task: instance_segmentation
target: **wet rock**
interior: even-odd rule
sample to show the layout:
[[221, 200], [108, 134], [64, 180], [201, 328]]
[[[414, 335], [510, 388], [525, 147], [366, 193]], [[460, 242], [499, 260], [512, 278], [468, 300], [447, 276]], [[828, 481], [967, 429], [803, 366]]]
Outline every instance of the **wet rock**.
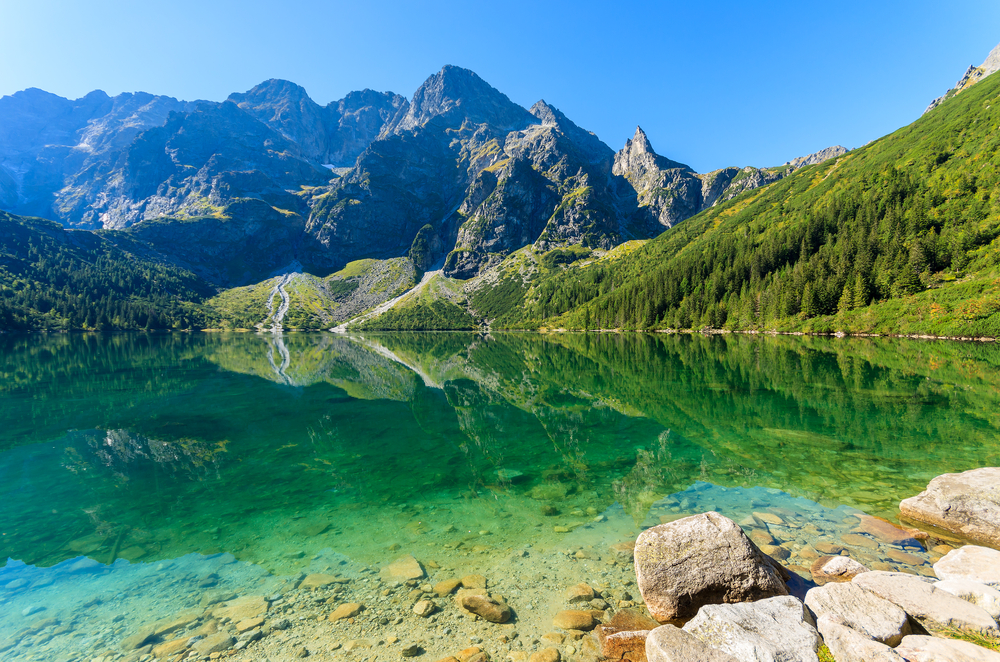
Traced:
[[895, 604], [868, 591], [853, 583], [835, 583], [811, 589], [806, 594], [805, 603], [817, 617], [828, 616], [834, 617], [847, 626], [882, 644], [892, 647], [898, 645], [903, 637], [911, 633], [908, 617], [904, 610]]
[[729, 654], [709, 646], [693, 635], [672, 625], [663, 625], [651, 631], [646, 639], [646, 656], [649, 662], [742, 662]]
[[490, 597], [479, 595], [466, 595], [461, 597], [460, 605], [465, 609], [472, 613], [477, 615], [486, 620], [495, 623], [503, 623], [510, 619], [511, 613], [510, 607], [505, 604], [501, 603]]
[[530, 655], [529, 662], [560, 662], [561, 656], [559, 650], [553, 647], [549, 647], [539, 651], [538, 651]]
[[775, 545], [766, 544], [760, 547], [761, 551], [776, 560], [787, 560], [791, 555], [789, 550], [783, 547]]
[[566, 591], [565, 596], [566, 601], [570, 603], [583, 602], [588, 602], [596, 597], [593, 589], [585, 583], [581, 583], [571, 587]]
[[846, 548], [840, 545], [827, 542], [819, 542], [814, 545], [816, 550], [825, 555], [839, 555], [845, 552]]
[[221, 602], [225, 602], [236, 598], [236, 593], [230, 590], [224, 590], [220, 589], [206, 592], [202, 596], [199, 603], [202, 608], [217, 604]]
[[638, 586], [650, 612], [660, 622], [694, 616], [702, 605], [722, 602], [727, 603], [755, 600], [789, 593], [782, 579], [788, 572], [754, 545], [735, 522], [715, 512], [709, 512], [653, 527], [641, 533], [636, 542], [635, 563]]
[[813, 578], [817, 583], [822, 584], [833, 582], [848, 582], [859, 574], [870, 571], [864, 565], [846, 556], [822, 556], [811, 565], [810, 572]]
[[955, 533], [974, 542], [1000, 549], [1000, 467], [986, 467], [961, 473], [945, 474], [932, 479], [925, 490], [916, 496], [903, 500], [900, 504], [901, 516], [909, 520], [930, 524]]
[[596, 624], [594, 617], [589, 611], [577, 610], [566, 610], [558, 613], [553, 619], [553, 626], [560, 629], [569, 630], [579, 630], [588, 631], [593, 629]]
[[613, 555], [620, 560], [632, 561], [633, 557], [635, 545], [635, 541], [627, 541], [610, 545], [610, 549]]
[[649, 632], [658, 627], [659, 623], [634, 610], [625, 609], [615, 614], [610, 623], [596, 626], [595, 630], [601, 649], [602, 657], [611, 660], [628, 660], [632, 662], [646, 662], [645, 642]]
[[207, 656], [213, 653], [225, 651], [233, 646], [236, 642], [234, 638], [226, 632], [220, 632], [208, 636], [194, 643], [192, 649], [200, 655]]
[[67, 569], [67, 571], [73, 573], [95, 571], [105, 567], [99, 562], [90, 558], [82, 558], [71, 564]]
[[749, 537], [757, 546], [770, 545], [775, 545], [776, 541], [770, 533], [762, 529], [754, 529], [749, 532]]
[[332, 622], [343, 619], [352, 618], [360, 613], [365, 607], [359, 603], [346, 603], [341, 605], [328, 616], [328, 620]]
[[971, 604], [949, 593], [936, 589], [931, 584], [912, 575], [879, 571], [872, 571], [855, 576], [852, 582], [873, 593], [896, 604], [912, 617], [925, 624], [991, 631], [995, 631], [997, 626], [992, 617], [981, 608]]
[[885, 519], [869, 515], [856, 514], [859, 520], [858, 531], [865, 533], [880, 542], [893, 545], [919, 547], [919, 544], [908, 531], [903, 530]]
[[304, 658], [309, 656], [310, 654], [309, 650], [304, 646], [296, 646], [292, 651], [292, 658]]
[[411, 555], [406, 555], [397, 559], [393, 562], [382, 569], [380, 573], [383, 581], [393, 581], [404, 582], [408, 580], [420, 579], [424, 577], [425, 573], [419, 562]]
[[817, 623], [818, 630], [836, 662], [904, 662], [906, 661], [887, 645], [877, 642], [853, 629], [837, 616], [828, 614], [818, 618]]
[[262, 629], [258, 628], [242, 632], [237, 638], [239, 642], [249, 643], [261, 639], [264, 635]]
[[228, 618], [233, 621], [238, 622], [249, 618], [253, 618], [264, 614], [268, 611], [269, 604], [264, 596], [245, 596], [228, 602], [222, 607], [217, 608], [212, 612], [212, 616], [217, 619], [221, 619]]
[[305, 590], [310, 590], [327, 586], [336, 582], [338, 578], [332, 575], [318, 573], [314, 573], [306, 576], [299, 585], [299, 588]]
[[463, 583], [458, 579], [448, 579], [440, 581], [433, 586], [433, 592], [437, 594], [440, 597], [446, 597], [455, 591]]
[[121, 642], [120, 646], [122, 650], [129, 651], [140, 648], [150, 639], [156, 634], [156, 627], [152, 623], [139, 628], [136, 632], [127, 637]]
[[952, 579], [966, 579], [1000, 589], [1000, 551], [984, 547], [972, 545], [968, 545], [951, 551], [933, 565], [934, 572], [941, 580]]
[[914, 554], [896, 549], [890, 548], [885, 551], [886, 556], [890, 559], [898, 563], [915, 566], [923, 565], [925, 563], [924, 559]]
[[185, 636], [157, 645], [153, 647], [151, 653], [154, 657], [163, 658], [182, 652], [188, 648], [189, 636]]
[[400, 649], [400, 653], [402, 657], [414, 657], [419, 655], [423, 652], [419, 645], [415, 644], [411, 644], [404, 646]]
[[264, 622], [264, 617], [258, 617], [242, 620], [236, 624], [236, 630], [240, 633], [260, 627]]
[[473, 589], [483, 589], [487, 588], [487, 580], [484, 576], [476, 574], [465, 575], [460, 581], [463, 587]]
[[867, 549], [878, 549], [878, 543], [874, 540], [866, 536], [858, 534], [848, 533], [840, 536], [841, 541], [847, 545], [854, 547], [861, 547]]
[[752, 517], [756, 520], [761, 523], [775, 525], [780, 525], [784, 523], [781, 517], [775, 514], [767, 512], [753, 512]]
[[744, 661], [758, 662], [769, 662], [773, 660], [814, 660], [820, 643], [819, 635], [811, 624], [803, 602], [792, 596], [779, 596], [748, 603], [704, 605], [696, 616], [684, 626], [683, 630], [697, 637], [709, 645]]
[[484, 654], [481, 648], [477, 646], [472, 646], [461, 651], [454, 656], [460, 661], [458, 662], [467, 662], [476, 656]]
[[969, 642], [957, 640], [918, 635], [907, 636], [895, 651], [909, 662], [1000, 662], [1000, 653], [993, 652]]
[[418, 616], [425, 618], [433, 614], [437, 609], [437, 605], [431, 600], [423, 599], [425, 600], [420, 600], [413, 606], [413, 612]]
[[965, 579], [949, 579], [936, 582], [932, 585], [937, 589], [945, 591], [982, 608], [995, 619], [1000, 619], [1000, 592], [995, 588], [973, 581]]
[[550, 505], [543, 505], [540, 509], [542, 516], [554, 516], [558, 514], [558, 510], [554, 507]]
[[12, 591], [20, 589], [28, 586], [29, 584], [28, 580], [23, 578], [18, 578], [20, 579], [13, 580], [9, 582], [5, 585], [5, 589]]

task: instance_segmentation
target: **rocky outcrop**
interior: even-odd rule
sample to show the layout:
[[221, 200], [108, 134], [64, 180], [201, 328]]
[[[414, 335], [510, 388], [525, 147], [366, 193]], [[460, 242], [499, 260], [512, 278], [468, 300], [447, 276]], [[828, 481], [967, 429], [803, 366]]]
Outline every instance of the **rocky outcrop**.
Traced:
[[933, 479], [922, 493], [900, 502], [900, 512], [902, 517], [914, 522], [929, 524], [954, 533], [972, 542], [1000, 549], [1000, 467], [986, 467], [955, 474], [944, 474]]
[[708, 512], [650, 528], [639, 535], [635, 548], [635, 563], [638, 586], [651, 615], [660, 622], [694, 617], [703, 605], [752, 601], [788, 594], [783, 578], [788, 574], [781, 566], [760, 551], [735, 522], [715, 512]]
[[646, 656], [649, 662], [738, 662], [738, 658], [708, 645], [693, 635], [673, 625], [667, 624], [653, 630], [646, 639]]
[[971, 86], [1000, 69], [1000, 45], [997, 45], [989, 54], [984, 62], [980, 66], [970, 65], [969, 67], [953, 88], [940, 97], [934, 99], [924, 111], [925, 114], [935, 108], [945, 101], [960, 93]]
[[825, 644], [836, 662], [906, 662], [890, 646], [876, 641], [852, 628], [840, 617], [833, 615], [822, 615], [817, 620], [817, 629], [823, 638]]

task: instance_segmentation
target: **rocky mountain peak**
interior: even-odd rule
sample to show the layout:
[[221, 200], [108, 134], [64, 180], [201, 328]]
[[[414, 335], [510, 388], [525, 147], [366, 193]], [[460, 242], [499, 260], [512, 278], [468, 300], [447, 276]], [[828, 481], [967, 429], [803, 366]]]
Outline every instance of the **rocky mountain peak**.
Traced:
[[625, 146], [615, 155], [613, 173], [630, 178], [634, 176], [641, 177], [648, 171], [659, 171], [679, 168], [690, 171], [690, 167], [659, 155], [655, 152], [647, 136], [638, 125], [633, 138], [626, 140]]
[[842, 146], [836, 145], [802, 157], [798, 157], [784, 164], [787, 166], [791, 166], [795, 169], [824, 162], [829, 159], [838, 157], [846, 154], [849, 150]]
[[642, 130], [641, 126], [637, 126], [636, 130], [632, 139], [628, 140], [625, 147], [626, 150], [630, 150], [635, 154], [640, 154], [647, 153], [656, 155], [652, 147], [645, 132]]
[[448, 125], [460, 126], [466, 120], [476, 124], [488, 124], [496, 129], [507, 130], [522, 128], [534, 122], [534, 117], [498, 90], [494, 88], [472, 71], [451, 65], [446, 65], [437, 73], [428, 78], [416, 91], [406, 113], [401, 116], [388, 131], [396, 135], [420, 127], [437, 118], [443, 119]]
[[543, 100], [539, 100], [529, 109], [529, 113], [541, 121], [542, 126], [554, 126], [585, 154], [591, 163], [613, 157], [613, 150], [600, 140], [595, 134], [580, 127], [570, 120], [559, 110]]
[[984, 78], [1000, 70], [1000, 43], [991, 50], [991, 51], [984, 62], [980, 66], [970, 65], [962, 77], [958, 81], [953, 88], [940, 97], [933, 100], [924, 112], [928, 112], [939, 105], [946, 100], [960, 93]]

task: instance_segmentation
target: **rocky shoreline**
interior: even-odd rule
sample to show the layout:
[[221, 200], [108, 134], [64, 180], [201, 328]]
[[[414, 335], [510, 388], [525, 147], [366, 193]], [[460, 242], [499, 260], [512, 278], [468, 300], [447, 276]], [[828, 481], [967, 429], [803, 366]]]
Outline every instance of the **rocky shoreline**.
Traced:
[[[328, 550], [310, 557], [304, 571], [280, 577], [226, 555], [130, 566], [122, 560], [113, 567], [140, 574], [129, 590], [106, 588], [67, 617], [41, 607], [23, 608], [24, 628], [0, 643], [0, 657], [14, 659], [76, 662], [289, 661], [304, 658], [360, 662], [416, 657], [435, 662], [597, 662], [601, 659], [660, 662], [687, 660], [910, 660], [1000, 660], [1000, 653], [940, 635], [975, 632], [987, 642], [1000, 642], [1000, 551], [901, 527], [872, 516], [835, 509], [795, 515], [785, 508], [753, 504], [753, 490], [736, 493], [752, 511], [738, 523], [712, 510], [685, 518], [684, 512], [722, 502], [730, 491], [694, 488], [655, 504], [638, 538], [622, 540], [622, 528], [569, 535], [555, 548], [526, 546], [461, 555], [398, 549], [396, 561], [374, 568]], [[951, 514], [950, 518], [923, 517], [962, 535], [998, 505], [993, 469], [937, 478], [917, 500]], [[167, 598], [151, 589], [154, 575], [176, 574], [162, 589], [176, 592], [193, 581], [198, 587], [175, 613], [139, 624], [125, 617], [127, 599], [161, 602]], [[113, 568], [83, 559], [64, 571], [87, 582]], [[6, 605], [22, 607], [11, 598], [26, 585], [44, 582], [29, 574], [29, 579], [0, 580]], [[95, 633], [82, 624], [84, 610], [101, 610], [104, 625]], [[839, 533], [838, 542], [830, 542], [835, 522], [852, 522], [855, 533]], [[605, 515], [596, 515], [593, 526], [612, 525]], [[963, 486], [959, 495], [941, 488], [942, 484]]]

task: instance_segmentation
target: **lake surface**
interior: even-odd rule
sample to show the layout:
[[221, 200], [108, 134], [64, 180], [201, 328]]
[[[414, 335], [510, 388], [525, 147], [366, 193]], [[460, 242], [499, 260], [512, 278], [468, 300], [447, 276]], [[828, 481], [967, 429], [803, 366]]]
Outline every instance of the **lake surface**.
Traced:
[[[878, 339], [613, 334], [429, 334], [313, 335], [224, 334], [0, 336], [0, 559], [10, 559], [0, 571], [0, 653], [7, 659], [55, 659], [112, 648], [140, 619], [171, 612], [191, 596], [178, 588], [186, 581], [241, 590], [275, 590], [294, 573], [350, 565], [378, 567], [405, 553], [457, 566], [469, 555], [494, 555], [531, 545], [535, 549], [595, 549], [634, 538], [641, 528], [703, 510], [717, 510], [752, 528], [754, 513], [773, 513], [782, 523], [768, 527], [776, 545], [786, 541], [793, 570], [808, 567], [810, 541], [843, 542], [864, 513], [895, 519], [899, 500], [917, 493], [937, 474], [1000, 464], [1000, 347], [985, 344]], [[917, 545], [892, 550], [876, 541], [851, 551], [864, 562], [917, 571], [932, 556]]]

